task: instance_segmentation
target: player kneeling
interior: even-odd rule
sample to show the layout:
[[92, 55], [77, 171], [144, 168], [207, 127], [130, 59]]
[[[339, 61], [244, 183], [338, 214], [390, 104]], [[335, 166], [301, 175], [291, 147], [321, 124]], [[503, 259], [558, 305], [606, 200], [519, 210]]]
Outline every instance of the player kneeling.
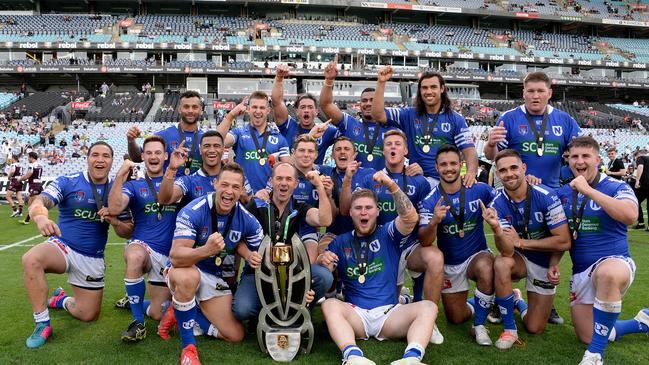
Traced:
[[375, 194], [369, 189], [359, 189], [352, 194], [350, 214], [354, 225], [354, 231], [336, 237], [329, 246], [327, 251], [319, 257], [319, 262], [333, 271], [336, 269], [344, 285], [345, 303], [335, 298], [327, 299], [321, 306], [332, 338], [341, 350], [344, 365], [373, 364], [356, 345], [355, 338], [397, 339], [407, 337], [408, 345], [402, 358], [391, 364], [420, 364], [430, 339], [437, 314], [437, 305], [428, 300], [402, 305], [397, 302], [397, 278], [400, 255], [400, 247], [417, 224], [418, 214], [406, 194], [401, 191], [398, 185], [383, 172], [377, 172], [374, 176], [375, 181], [388, 188], [393, 196], [399, 217], [379, 227], [376, 222], [379, 212]]

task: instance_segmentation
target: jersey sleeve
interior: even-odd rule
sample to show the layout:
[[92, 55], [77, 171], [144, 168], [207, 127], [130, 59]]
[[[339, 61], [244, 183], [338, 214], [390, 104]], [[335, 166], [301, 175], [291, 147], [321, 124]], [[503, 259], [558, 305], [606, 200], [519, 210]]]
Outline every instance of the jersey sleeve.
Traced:
[[406, 244], [409, 235], [404, 235], [397, 229], [396, 224], [396, 219], [389, 222], [383, 228], [387, 230], [388, 235], [395, 245], [399, 248]]
[[387, 127], [393, 127], [400, 128], [405, 125], [410, 116], [412, 112], [413, 108], [385, 108], [385, 112], [387, 121]]
[[239, 138], [241, 136], [242, 130], [241, 128], [234, 128], [229, 131], [228, 134], [232, 135], [234, 139], [233, 148], [234, 149], [235, 149], [237, 144], [238, 144]]
[[[431, 188], [430, 183], [426, 179], [422, 177], [422, 179], [419, 179], [420, 181], [418, 188], [418, 194], [415, 201], [420, 202], [424, 200], [431, 192]], [[416, 208], [418, 204], [416, 202], [415, 206]]]
[[174, 181], [174, 186], [178, 186], [181, 190], [183, 196], [187, 195], [190, 190], [191, 192], [191, 179], [187, 176], [183, 176], [176, 178]]
[[354, 117], [349, 114], [345, 112], [343, 112], [343, 117], [341, 121], [339, 122], [337, 126], [338, 132], [342, 135], [344, 134], [353, 127], [353, 125], [356, 121]]
[[633, 201], [637, 205], [638, 205], [638, 201], [636, 196], [632, 188], [626, 183], [620, 183], [615, 192], [614, 196], [612, 196], [616, 199], [621, 200], [629, 200]]
[[481, 195], [481, 196], [483, 203], [487, 206], [492, 202], [495, 197], [496, 193], [496, 190], [488, 184], [483, 184], [485, 185], [480, 185], [484, 187], [482, 194]]
[[425, 199], [419, 202], [417, 209], [419, 213], [419, 229], [429, 225], [431, 221], [433, 216], [436, 203], [437, 202], [435, 193], [438, 189], [434, 189]]
[[555, 191], [545, 195], [545, 203], [546, 201], [544, 212], [545, 219], [547, 223], [548, 228], [552, 230], [562, 225], [567, 223], [567, 220], [563, 206]]
[[454, 143], [460, 150], [464, 150], [468, 148], [475, 147], [470, 130], [466, 121], [462, 116], [456, 113], [451, 112], [454, 122], [455, 130]]
[[248, 212], [245, 212], [245, 218], [246, 222], [245, 226], [246, 228], [245, 235], [245, 239], [247, 246], [250, 250], [257, 251], [259, 247], [264, 236], [262, 228], [260, 224], [254, 216]]
[[500, 198], [496, 197], [490, 204], [489, 207], [494, 208], [497, 214], [500, 227], [504, 229], [509, 228], [513, 228], [511, 221], [507, 220], [507, 216], [511, 216], [512, 212], [510, 212], [506, 204], [502, 204], [505, 198]]
[[290, 155], [290, 150], [287, 142], [284, 136], [280, 135], [279, 138], [278, 148], [279, 147], [278, 157], [282, 158], [283, 157], [289, 157]]
[[187, 239], [191, 240], [195, 242], [197, 237], [197, 226], [195, 223], [195, 212], [192, 208], [192, 204], [182, 209], [178, 215], [176, 219], [176, 227], [174, 233], [174, 239]]
[[281, 124], [275, 123], [281, 135], [285, 137], [288, 135], [290, 125], [292, 122], [292, 117], [290, 116], [288, 116], [286, 120]]
[[69, 178], [65, 176], [59, 176], [54, 180], [46, 187], [42, 193], [48, 198], [53, 201], [55, 205], [60, 204], [64, 197], [69, 183]]
[[566, 113], [567, 115], [567, 125], [568, 123], [570, 129], [568, 134], [567, 136], [568, 140], [566, 142], [566, 146], [571, 142], [574, 137], [580, 136], [584, 133], [583, 132], [576, 121], [573, 117]]

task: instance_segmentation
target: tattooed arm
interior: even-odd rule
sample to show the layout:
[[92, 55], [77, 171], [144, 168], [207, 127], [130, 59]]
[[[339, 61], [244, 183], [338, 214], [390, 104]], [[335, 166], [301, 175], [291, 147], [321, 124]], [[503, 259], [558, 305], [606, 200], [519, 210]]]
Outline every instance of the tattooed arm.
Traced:
[[373, 180], [388, 188], [393, 197], [398, 216], [395, 222], [396, 227], [401, 234], [406, 235], [410, 234], [418, 223], [419, 216], [414, 206], [406, 194], [399, 188], [398, 184], [388, 177], [382, 170], [373, 175]]
[[36, 197], [29, 209], [29, 214], [31, 218], [36, 224], [39, 231], [42, 235], [47, 237], [53, 235], [60, 236], [61, 232], [57, 224], [53, 221], [49, 219], [48, 214], [50, 213], [47, 211], [56, 205], [48, 196], [41, 194]]

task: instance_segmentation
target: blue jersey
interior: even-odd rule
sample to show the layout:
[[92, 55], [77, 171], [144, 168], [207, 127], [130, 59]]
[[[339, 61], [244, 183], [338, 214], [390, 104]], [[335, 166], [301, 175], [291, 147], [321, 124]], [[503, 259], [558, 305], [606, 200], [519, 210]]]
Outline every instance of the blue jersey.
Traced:
[[[179, 125], [174, 125], [155, 133], [155, 135], [161, 136], [166, 142], [166, 151], [169, 157], [182, 141], [179, 131]], [[184, 148], [185, 146], [188, 150], [190, 154], [194, 143], [199, 143], [203, 133], [199, 128], [195, 141], [194, 138], [194, 131], [183, 131], [185, 143]], [[191, 172], [197, 171], [202, 165], [202, 158], [200, 152], [200, 145], [198, 144], [195, 148], [190, 168]], [[184, 175], [184, 165], [178, 169], [177, 176], [181, 176]], [[164, 169], [166, 170], [169, 164], [169, 158], [164, 163]]]
[[[370, 121], [362, 121], [346, 113], [343, 113], [343, 118], [338, 125], [339, 136], [345, 136], [352, 140], [357, 152], [356, 160], [360, 162], [363, 167], [378, 170], [382, 169], [385, 165], [383, 153], [383, 134], [393, 128], [389, 128], [381, 124]], [[371, 144], [376, 128], [379, 128], [379, 130], [376, 142], [372, 149], [373, 161], [368, 161], [368, 152], [369, 148], [365, 136], [364, 125], [367, 125]]]
[[253, 138], [257, 139], [260, 149], [263, 144], [263, 133], [261, 134], [253, 127], [254, 136], [250, 134], [250, 129], [247, 125], [230, 130], [230, 134], [234, 136], [235, 142], [232, 148], [236, 155], [235, 161], [243, 167], [247, 178], [254, 192], [257, 192], [265, 187], [271, 175], [272, 171], [267, 158], [268, 155], [278, 153], [280, 157], [289, 157], [289, 149], [285, 139], [279, 132], [277, 128], [269, 126], [269, 135], [266, 147], [266, 160], [264, 166], [259, 163], [261, 157], [258, 153]]
[[[522, 237], [525, 239], [541, 239], [553, 235], [549, 231], [567, 223], [567, 220], [561, 202], [558, 198], [556, 192], [544, 185], [532, 186], [531, 193], [531, 198], [530, 219], [528, 227], [529, 237]], [[504, 191], [504, 189], [500, 189], [490, 205], [495, 208], [498, 214], [500, 225], [503, 228], [514, 228], [519, 234], [519, 236], [524, 234], [524, 215], [526, 200], [519, 202], [512, 201]], [[530, 260], [536, 264], [546, 268], [548, 267], [552, 253], [537, 251], [516, 249]]]
[[[184, 197], [189, 201], [195, 200], [200, 197], [215, 191], [214, 182], [218, 177], [218, 175], [207, 176], [205, 171], [202, 168], [188, 176], [182, 176], [175, 179], [174, 185], [179, 186]], [[244, 187], [246, 195], [250, 195], [253, 193], [247, 178], [244, 177]]]
[[[379, 225], [387, 223], [397, 218], [398, 215], [393, 197], [387, 188], [373, 180], [373, 174], [366, 174], [359, 187], [369, 189], [376, 193], [380, 212], [377, 222]], [[423, 175], [409, 176], [405, 176], [407, 184], [404, 184], [404, 175], [401, 173], [396, 173], [388, 172], [387, 169], [382, 169], [393, 181], [397, 183], [402, 191], [407, 195], [413, 206], [417, 207], [420, 202], [431, 192], [430, 184]]]
[[[158, 205], [147, 183], [146, 179], [142, 178], [137, 180], [132, 180], [125, 183], [122, 188], [122, 193], [129, 198], [128, 207], [133, 215], [134, 227], [132, 238], [145, 242], [155, 251], [164, 255], [168, 256], [171, 246], [176, 219], [177, 205], [175, 204], [160, 206], [162, 220], [158, 220]], [[163, 180], [163, 176], [150, 178], [157, 193]]]
[[[580, 273], [601, 258], [614, 255], [629, 256], [627, 232], [627, 226], [611, 217], [595, 202], [589, 199], [588, 203], [585, 205], [577, 239], [573, 241], [570, 252], [573, 265], [573, 273]], [[596, 186], [596, 190], [606, 195], [619, 200], [627, 199], [637, 203], [637, 199], [631, 187], [624, 182], [609, 177], [604, 174], [600, 174], [600, 180]], [[574, 191], [567, 185], [558, 190], [558, 194], [570, 222], [571, 232], [574, 226], [573, 205], [572, 195]], [[585, 197], [581, 194], [577, 194], [577, 213]]]
[[[344, 284], [343, 289], [345, 300], [350, 303], [365, 309], [370, 309], [385, 305], [396, 304], [398, 299], [397, 282], [401, 246], [405, 243], [407, 236], [402, 235], [396, 227], [395, 223], [392, 221], [385, 225], [380, 226], [368, 237], [359, 237], [361, 252], [364, 258], [364, 252], [368, 252], [367, 263], [367, 271], [365, 275], [366, 281], [362, 284], [358, 282], [359, 274], [358, 263], [354, 248], [354, 231], [337, 236], [329, 245], [327, 249], [337, 255], [339, 259], [337, 266], [338, 276]], [[365, 248], [369, 245], [369, 249]]]
[[438, 149], [445, 144], [449, 144], [457, 146], [460, 150], [464, 150], [468, 148], [475, 147], [472, 138], [469, 128], [464, 118], [458, 113], [451, 111], [440, 113], [437, 117], [437, 121], [431, 134], [431, 138], [427, 153], [424, 149], [425, 142], [424, 138], [425, 132], [424, 128], [435, 120], [435, 115], [431, 114], [424, 116], [418, 116], [415, 108], [411, 107], [404, 108], [385, 108], [388, 126], [393, 126], [401, 129], [407, 135], [408, 155], [410, 163], [417, 163], [422, 167], [425, 176], [434, 178], [439, 180], [439, 175], [436, 166], [436, 154]]
[[[311, 130], [302, 128], [297, 120], [290, 115], [286, 122], [278, 126], [280, 132], [285, 138], [291, 150], [297, 137], [303, 134], [308, 134]], [[318, 154], [315, 163], [319, 165], [322, 164], [327, 150], [333, 143], [339, 130], [334, 126], [330, 125], [321, 137], [316, 139], [318, 145], [317, 152]]]
[[[212, 216], [213, 194], [209, 194], [191, 202], [179, 212], [173, 239], [188, 239], [194, 241], [194, 247], [205, 245], [209, 236], [213, 233], [212, 224]], [[226, 228], [230, 215], [216, 215], [218, 230], [222, 233], [225, 243], [225, 249], [229, 255], [235, 255], [236, 246], [243, 240], [251, 251], [257, 251], [263, 237], [262, 227], [259, 223], [238, 201], [233, 210], [230, 226], [228, 232], [223, 232]], [[203, 271], [220, 277], [223, 269], [215, 264], [215, 256], [211, 256], [195, 264]]]
[[[80, 172], [75, 174], [58, 177], [41, 193], [54, 202], [59, 207], [59, 227], [62, 234], [60, 238], [63, 242], [74, 250], [87, 256], [103, 258], [107, 240], [109, 224], [100, 220], [94, 196], [87, 172]], [[107, 184], [96, 184], [96, 190], [100, 200], [104, 200], [104, 195], [107, 202], [112, 181]]]
[[[340, 206], [340, 191], [342, 188], [342, 183], [344, 178], [345, 172], [328, 166], [321, 166], [321, 173], [332, 178], [334, 183], [333, 196], [334, 202]], [[348, 215], [337, 214], [334, 221], [327, 229], [328, 232], [338, 235], [347, 232], [353, 225], [352, 218]], [[376, 171], [372, 169], [359, 167], [352, 178], [351, 190], [353, 191], [360, 187], [361, 182], [364, 180], [366, 175], [372, 176]]]
[[567, 184], [574, 179], [574, 175], [573, 175], [572, 171], [568, 165], [563, 165], [560, 169], [560, 185], [562, 186]]
[[[497, 145], [498, 151], [508, 148], [516, 150], [521, 154], [522, 160], [527, 166], [527, 173], [542, 179], [543, 184], [555, 189], [560, 188], [560, 171], [562, 163], [562, 156], [572, 138], [581, 134], [581, 129], [573, 118], [568, 114], [551, 106], [547, 106], [547, 125], [544, 135], [544, 148], [542, 156], [538, 157], [536, 139], [528, 121], [524, 105], [503, 113], [497, 124], [502, 120], [507, 131], [506, 139]], [[542, 115], [532, 115], [532, 119], [539, 130], [543, 117]]]
[[[459, 228], [451, 212], [447, 211], [446, 216], [437, 227], [437, 246], [443, 252], [445, 265], [457, 265], [464, 262], [475, 253], [487, 249], [487, 244], [484, 232], [484, 228], [480, 200], [486, 205], [490, 204], [495, 195], [494, 189], [486, 184], [478, 182], [465, 190], [464, 215], [464, 231], [466, 235], [462, 238], [458, 236]], [[419, 205], [419, 211], [420, 217], [419, 228], [424, 228], [430, 224], [434, 213], [435, 207], [442, 196], [438, 185], [431, 192]], [[460, 191], [447, 195], [457, 214], [459, 214], [460, 196]], [[443, 201], [443, 205], [449, 205]]]

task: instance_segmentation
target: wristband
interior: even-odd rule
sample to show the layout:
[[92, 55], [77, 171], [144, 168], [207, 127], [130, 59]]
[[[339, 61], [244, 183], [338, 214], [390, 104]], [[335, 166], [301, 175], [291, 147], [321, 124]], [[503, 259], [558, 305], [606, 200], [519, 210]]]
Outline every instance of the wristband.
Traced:
[[[332, 80], [328, 80], [326, 78], [323, 84], [328, 87], [333, 87], [334, 85], [334, 81]], [[329, 81], [330, 83], [327, 82]]]

